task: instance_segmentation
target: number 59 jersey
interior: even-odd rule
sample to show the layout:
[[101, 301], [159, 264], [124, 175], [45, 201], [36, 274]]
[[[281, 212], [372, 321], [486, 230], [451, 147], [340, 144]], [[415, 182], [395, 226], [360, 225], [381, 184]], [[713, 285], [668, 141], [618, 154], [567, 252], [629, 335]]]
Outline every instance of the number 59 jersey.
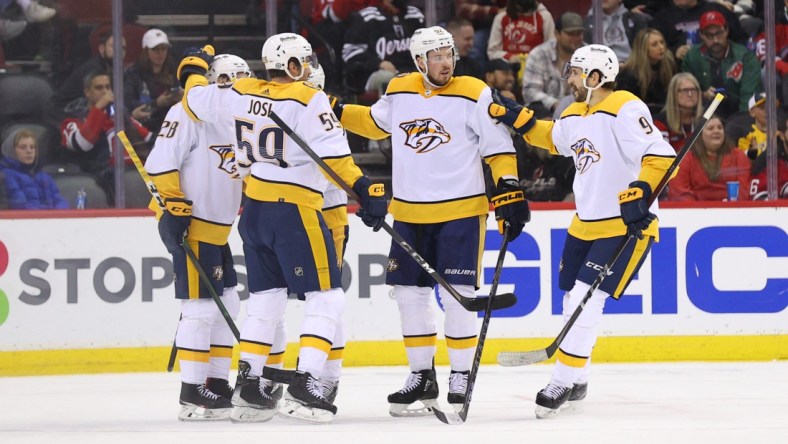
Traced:
[[233, 128], [239, 149], [245, 151], [252, 164], [245, 194], [254, 200], [274, 202], [288, 202], [319, 210], [323, 208], [323, 192], [328, 184], [328, 180], [317, 164], [269, 117], [273, 111], [297, 133], [317, 155], [325, 160], [348, 184], [352, 185], [363, 174], [353, 162], [343, 128], [332, 111], [325, 93], [305, 82], [280, 83], [246, 78], [235, 81], [228, 95], [223, 94], [219, 85], [197, 85], [190, 87], [184, 98], [184, 108], [197, 120], [220, 122]]

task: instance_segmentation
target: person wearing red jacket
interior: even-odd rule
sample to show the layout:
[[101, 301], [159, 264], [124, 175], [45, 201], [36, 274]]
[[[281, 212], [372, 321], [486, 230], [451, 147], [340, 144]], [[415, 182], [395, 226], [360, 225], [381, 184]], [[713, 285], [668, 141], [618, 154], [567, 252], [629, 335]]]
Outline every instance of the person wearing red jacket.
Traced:
[[668, 196], [670, 201], [720, 201], [727, 200], [728, 195], [726, 183], [730, 181], [739, 181], [739, 200], [749, 200], [749, 195], [746, 191], [749, 181], [750, 161], [744, 153], [725, 137], [724, 125], [720, 117], [714, 116], [707, 123], [700, 137], [689, 154], [683, 161], [676, 176], [670, 183]]

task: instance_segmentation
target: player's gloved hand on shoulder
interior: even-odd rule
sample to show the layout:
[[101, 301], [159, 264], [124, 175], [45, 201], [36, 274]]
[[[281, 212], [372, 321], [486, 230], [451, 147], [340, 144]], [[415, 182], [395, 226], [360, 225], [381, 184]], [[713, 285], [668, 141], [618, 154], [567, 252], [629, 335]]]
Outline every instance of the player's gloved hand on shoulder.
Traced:
[[356, 213], [368, 227], [373, 228], [373, 231], [378, 231], [384, 222], [387, 214], [387, 208], [388, 204], [385, 195], [385, 186], [381, 183], [373, 183], [365, 176], [361, 176], [353, 185], [353, 190], [359, 195], [361, 208]]
[[523, 229], [525, 224], [530, 221], [530, 211], [527, 200], [524, 197], [524, 193], [517, 180], [511, 178], [508, 179], [500, 178], [493, 197], [491, 203], [494, 207], [500, 235], [504, 233], [504, 224], [508, 223], [510, 227], [508, 237], [508, 241], [513, 241], [519, 236]]
[[182, 248], [183, 239], [190, 224], [192, 213], [192, 201], [180, 198], [169, 198], [165, 200], [165, 209], [159, 221], [158, 226], [159, 233], [162, 240], [169, 253], [174, 254]]
[[234, 147], [233, 148], [235, 163], [235, 172], [230, 175], [234, 179], [241, 179], [247, 176], [250, 172], [250, 168], [254, 160], [250, 160], [246, 150], [242, 148]]
[[338, 120], [342, 121], [341, 120], [344, 104], [339, 97], [333, 95], [327, 94], [327, 95], [331, 108]]
[[492, 89], [492, 96], [493, 102], [488, 106], [488, 112], [491, 117], [512, 128], [518, 135], [522, 136], [532, 129], [536, 122], [533, 111], [517, 102], [502, 95], [497, 89]]
[[215, 53], [214, 47], [210, 45], [206, 45], [201, 48], [191, 47], [187, 48], [177, 70], [177, 77], [180, 83], [181, 87], [185, 88], [188, 77], [193, 74], [196, 74], [204, 76], [213, 60]]
[[641, 181], [636, 181], [629, 184], [630, 188], [620, 193], [618, 197], [622, 219], [628, 230], [628, 234], [635, 236], [639, 239], [643, 239], [643, 235], [642, 230], [647, 229], [650, 223], [657, 217], [649, 211], [648, 200], [652, 193], [651, 187], [647, 182]]

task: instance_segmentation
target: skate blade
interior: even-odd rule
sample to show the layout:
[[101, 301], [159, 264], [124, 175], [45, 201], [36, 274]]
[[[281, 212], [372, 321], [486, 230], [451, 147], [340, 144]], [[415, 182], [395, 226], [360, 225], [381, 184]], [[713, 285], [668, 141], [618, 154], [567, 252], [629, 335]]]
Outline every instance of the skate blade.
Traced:
[[463, 403], [458, 403], [454, 404], [449, 404], [453, 409], [455, 413], [459, 414], [462, 410], [464, 405]]
[[232, 410], [230, 417], [231, 422], [236, 423], [252, 423], [265, 422], [270, 420], [276, 415], [278, 411], [276, 408], [270, 409], [259, 409], [243, 406], [235, 406]]
[[562, 411], [572, 414], [578, 414], [583, 413], [584, 409], [584, 404], [583, 400], [578, 400], [576, 401], [569, 401], [564, 405], [566, 406]]
[[327, 410], [307, 407], [295, 400], [285, 397], [281, 407], [278, 412], [280, 415], [286, 418], [314, 424], [324, 424], [331, 423], [333, 420], [334, 414]]
[[201, 421], [221, 421], [229, 419], [232, 409], [227, 408], [223, 409], [208, 409], [193, 405], [182, 405], [178, 417], [179, 421], [192, 421], [196, 422]]
[[[562, 405], [555, 409], [552, 409], [538, 405], [536, 405], [535, 412], [537, 418], [542, 419], [546, 419], [551, 418], [555, 416], [564, 411], [569, 412], [574, 412], [573, 408], [576, 407], [571, 405], [569, 401], [562, 404]], [[583, 406], [577, 406], [581, 408]]]
[[[432, 416], [432, 409], [438, 407], [435, 400], [422, 400], [409, 404], [390, 404], [389, 412], [392, 417], [409, 417]], [[422, 406], [418, 407], [420, 403]]]

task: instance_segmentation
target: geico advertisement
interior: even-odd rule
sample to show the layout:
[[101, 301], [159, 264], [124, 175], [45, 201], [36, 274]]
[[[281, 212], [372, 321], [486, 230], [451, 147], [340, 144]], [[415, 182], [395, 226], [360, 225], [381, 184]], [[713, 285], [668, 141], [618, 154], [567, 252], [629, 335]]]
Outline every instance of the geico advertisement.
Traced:
[[[174, 299], [171, 261], [159, 239], [153, 217], [119, 217], [109, 218], [0, 220], [0, 350], [18, 350], [166, 345], [171, 343], [177, 322], [180, 302]], [[788, 324], [788, 212], [787, 208], [746, 208], [738, 209], [663, 209], [660, 213], [660, 239], [623, 297], [607, 302], [600, 333], [609, 336], [656, 335], [781, 334]], [[495, 313], [488, 336], [500, 338], [554, 337], [562, 325], [561, 309], [563, 292], [557, 289], [559, 260], [572, 211], [535, 211], [523, 234], [509, 246], [498, 292], [513, 292], [519, 297], [516, 306]], [[390, 238], [382, 231], [374, 233], [351, 214], [351, 232], [345, 259], [342, 282], [349, 298], [345, 316], [350, 340], [400, 339], [399, 315], [389, 287], [384, 284]], [[488, 294], [501, 239], [489, 217], [479, 296]], [[246, 299], [246, 273], [240, 239], [235, 228], [230, 240], [239, 274], [242, 299]], [[288, 337], [296, 341], [304, 304], [292, 299], [287, 313]], [[433, 310], [441, 311], [437, 300]], [[243, 323], [243, 308], [238, 323]]]

